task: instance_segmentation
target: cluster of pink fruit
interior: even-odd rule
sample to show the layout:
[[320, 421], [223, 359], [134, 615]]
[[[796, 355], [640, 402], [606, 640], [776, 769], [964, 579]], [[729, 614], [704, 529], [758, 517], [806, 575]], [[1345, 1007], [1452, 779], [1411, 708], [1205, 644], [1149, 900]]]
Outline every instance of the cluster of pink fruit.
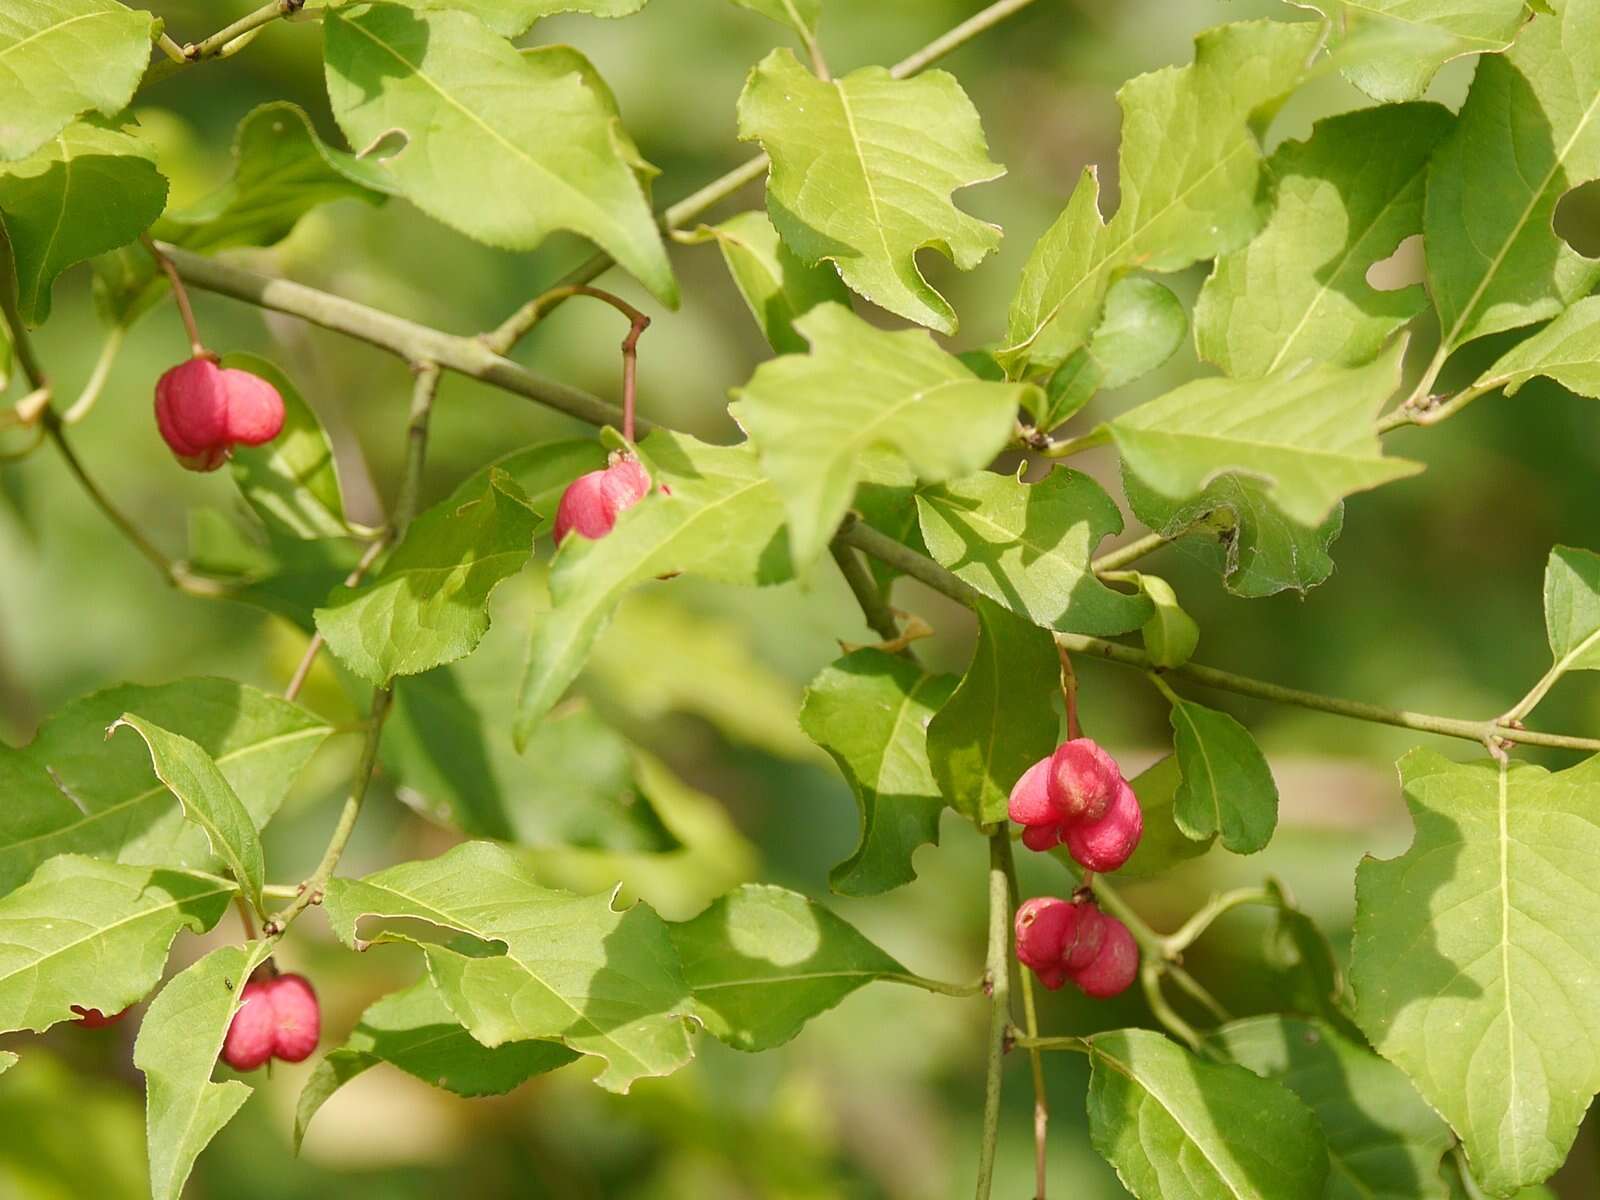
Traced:
[[235, 445], [258, 446], [277, 438], [285, 422], [284, 399], [271, 383], [245, 370], [221, 367], [210, 355], [199, 355], [165, 372], [156, 385], [155, 416], [162, 437], [184, 468], [201, 472], [214, 471], [228, 459]]
[[[1127, 863], [1143, 833], [1142, 813], [1136, 796], [1114, 759], [1091, 739], [1079, 737], [1068, 741], [1024, 772], [1009, 796], [1009, 816], [1023, 826], [1022, 842], [1032, 850], [1043, 851], [1064, 843], [1074, 859], [1089, 872], [1112, 872]], [[1118, 994], [1131, 984], [1138, 970], [1138, 948], [1126, 926], [1085, 899], [1035, 898], [1022, 905], [1016, 915], [1015, 929], [1018, 960], [1035, 971], [1042, 985], [1053, 990], [1070, 980], [1089, 996], [1106, 997]]]

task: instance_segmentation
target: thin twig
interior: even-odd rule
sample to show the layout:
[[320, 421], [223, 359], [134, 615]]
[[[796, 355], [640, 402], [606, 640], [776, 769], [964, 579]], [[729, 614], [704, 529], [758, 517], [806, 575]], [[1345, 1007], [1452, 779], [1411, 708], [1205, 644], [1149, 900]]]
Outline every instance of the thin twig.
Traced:
[[[284, 699], [291, 702], [296, 700], [325, 642], [321, 631], [315, 631], [284, 692]], [[358, 562], [344, 580], [344, 587], [353, 588], [360, 584], [373, 563], [391, 542], [387, 529], [369, 545]]]
[[991, 1193], [999, 1126], [1003, 1060], [1010, 1023], [1009, 987], [1010, 935], [1009, 886], [1005, 865], [1010, 849], [1009, 832], [1003, 828], [990, 835], [990, 860], [988, 874], [989, 923], [985, 981], [989, 992], [991, 1011], [986, 1070], [985, 1097], [975, 1200], [988, 1200]]
[[199, 331], [190, 300], [182, 278], [173, 263], [147, 233], [141, 235], [141, 242], [167, 277], [171, 286], [178, 309], [191, 346], [191, 352], [194, 357], [203, 357], [207, 352]]
[[1168, 544], [1171, 539], [1159, 533], [1151, 532], [1122, 546], [1107, 552], [1094, 559], [1091, 564], [1092, 570], [1098, 575], [1106, 572], [1120, 570], [1141, 558]]
[[1063, 693], [1069, 739], [1076, 740], [1083, 736], [1079, 719], [1078, 704], [1078, 680], [1068, 652], [1065, 648], [1057, 646], [1060, 665], [1061, 688]]
[[[1048, 1094], [1043, 1070], [1042, 1055], [1038, 1047], [1029, 1047], [1028, 1051], [1035, 1101], [1034, 1114], [1035, 1162], [1035, 1200], [1046, 1200], [1047, 1182], [1047, 1138], [1049, 1118]], [[1024, 1013], [1024, 1035], [1030, 1039], [1037, 1039], [1039, 1031], [1032, 976], [1029, 971], [1023, 970], [1018, 973]], [[1015, 912], [1021, 901], [1020, 887], [1008, 836], [1005, 848], [1005, 865], [1010, 893], [1010, 907]]]
[[[830, 551], [861, 610], [867, 624], [886, 644], [900, 641], [901, 631], [893, 612], [866, 564], [853, 548], [838, 542], [831, 542]], [[898, 651], [901, 655], [914, 660], [914, 655], [908, 646]]]
[[74, 403], [61, 416], [63, 425], [70, 426], [82, 421], [92, 409], [103, 391], [117, 356], [125, 340], [127, 326], [116, 325], [108, 332], [90, 377]]

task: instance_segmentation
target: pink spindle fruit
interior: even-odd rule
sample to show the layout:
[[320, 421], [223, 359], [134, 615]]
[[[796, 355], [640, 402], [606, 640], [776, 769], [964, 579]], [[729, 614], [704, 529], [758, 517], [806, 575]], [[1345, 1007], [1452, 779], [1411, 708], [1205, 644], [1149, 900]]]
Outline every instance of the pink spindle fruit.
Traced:
[[1033, 764], [1013, 786], [1008, 807], [1010, 817], [1024, 826], [1022, 841], [1030, 850], [1045, 851], [1065, 842], [1074, 859], [1088, 870], [1104, 872], [1119, 869], [1133, 852], [1142, 834], [1142, 816], [1136, 795], [1123, 778], [1116, 761], [1090, 738], [1076, 738], [1062, 744], [1049, 756]]
[[1015, 918], [1016, 952], [1019, 962], [1033, 970], [1043, 987], [1054, 991], [1070, 980], [1091, 997], [1102, 998], [1118, 994], [1130, 984], [1138, 972], [1138, 948], [1127, 928], [1118, 920], [1104, 914], [1090, 901], [1042, 897], [1029, 900], [1019, 907]]
[[566, 489], [559, 503], [554, 524], [554, 537], [558, 546], [574, 531], [591, 540], [598, 540], [611, 532], [620, 513], [635, 504], [649, 493], [652, 481], [642, 464], [630, 455], [616, 455], [606, 468], [589, 472], [579, 477]]
[[213, 471], [226, 461], [234, 444], [261, 445], [280, 434], [285, 418], [284, 403], [276, 388], [262, 378], [238, 369], [223, 369], [210, 357], [195, 357], [165, 372], [156, 385], [155, 414], [160, 434], [183, 466], [196, 471]]
[[1122, 782], [1112, 805], [1100, 819], [1072, 826], [1066, 830], [1065, 840], [1072, 857], [1089, 871], [1108, 872], [1120, 869], [1136, 849], [1143, 832], [1142, 811], [1132, 787]]
[[1137, 975], [1139, 959], [1138, 948], [1129, 930], [1116, 918], [1102, 915], [1104, 935], [1098, 952], [1091, 962], [1083, 968], [1068, 975], [1086, 995], [1097, 998], [1106, 998], [1119, 994], [1131, 984]]
[[276, 1021], [271, 1000], [271, 980], [251, 980], [243, 986], [240, 1007], [236, 1010], [224, 1041], [221, 1056], [228, 1065], [238, 1071], [254, 1070], [265, 1064], [272, 1056], [275, 1041]]
[[1064, 822], [1091, 821], [1099, 819], [1111, 804], [1122, 778], [1117, 762], [1092, 739], [1080, 737], [1063, 743], [1052, 753], [1048, 778], [1050, 799]]
[[298, 974], [283, 975], [247, 982], [242, 992], [241, 1005], [236, 1012], [224, 1041], [222, 1059], [236, 1070], [247, 1071], [258, 1068], [274, 1057], [287, 1062], [301, 1062], [314, 1051], [320, 1036], [320, 1010], [314, 991], [308, 981]]

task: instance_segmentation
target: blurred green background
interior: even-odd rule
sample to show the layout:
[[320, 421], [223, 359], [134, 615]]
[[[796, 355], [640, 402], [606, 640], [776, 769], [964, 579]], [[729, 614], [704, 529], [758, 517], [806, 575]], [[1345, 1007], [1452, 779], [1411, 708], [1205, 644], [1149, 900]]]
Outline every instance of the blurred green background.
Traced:
[[[963, 1196], [972, 1187], [982, 1089], [983, 1004], [881, 985], [855, 994], [776, 1053], [745, 1057], [703, 1037], [693, 1066], [616, 1098], [594, 1088], [582, 1063], [497, 1100], [466, 1102], [380, 1067], [339, 1093], [320, 1114], [300, 1159], [288, 1149], [293, 1104], [310, 1065], [278, 1070], [199, 1162], [193, 1197], [617, 1197], [632, 1200]], [[1202, 625], [1201, 661], [1313, 690], [1473, 718], [1503, 710], [1546, 666], [1539, 583], [1551, 543], [1600, 548], [1600, 418], [1589, 403], [1537, 382], [1511, 400], [1487, 400], [1442, 428], [1394, 435], [1391, 451], [1428, 462], [1426, 473], [1350, 503], [1331, 581], [1304, 598], [1238, 601], [1181, 545], [1151, 559]], [[793, 724], [800, 688], [848, 642], [872, 640], [827, 562], [814, 578], [756, 594], [678, 581], [652, 586], [613, 628], [584, 690], [633, 740], [691, 786], [671, 802], [692, 849], [670, 860], [572, 850], [542, 852], [551, 881], [596, 890], [618, 879], [676, 918], [739, 878], [765, 878], [826, 898], [828, 868], [853, 848], [857, 813], [845, 785]], [[171, 592], [86, 502], [55, 457], [44, 452], [0, 468], [0, 736], [18, 745], [65, 699], [112, 683], [217, 673], [280, 690], [305, 646], [300, 632], [255, 610]], [[1305, 16], [1285, 3], [1197, 0], [1044, 0], [946, 61], [977, 104], [1005, 179], [962, 194], [965, 208], [1006, 228], [1003, 249], [970, 275], [929, 254], [924, 266], [964, 318], [957, 349], [997, 338], [1018, 269], [1086, 162], [1099, 162], [1115, 204], [1116, 88], [1127, 76], [1189, 59], [1192, 34], [1227, 19]], [[1157, 928], [1172, 928], [1213, 889], [1277, 873], [1346, 954], [1359, 856], [1396, 854], [1410, 837], [1391, 766], [1412, 734], [1218, 696], [1200, 696], [1247, 721], [1272, 759], [1283, 797], [1284, 825], [1269, 851], [1247, 860], [1216, 852], [1128, 895]], [[734, 104], [749, 66], [786, 37], [782, 28], [721, 0], [656, 0], [627, 21], [549, 18], [532, 38], [577, 44], [607, 77], [669, 203], [750, 155], [735, 139]], [[397, 200], [377, 210], [350, 201], [314, 212], [284, 245], [240, 260], [461, 333], [488, 327], [587, 253], [573, 238], [518, 257], [482, 249]], [[33, 1045], [0, 1086], [0, 1196], [25, 1199], [144, 1196], [141, 1081], [129, 1063], [135, 1019], [96, 1033], [65, 1026]], [[397, 476], [409, 382], [396, 360], [300, 323], [201, 294], [198, 317], [215, 348], [257, 350], [285, 366], [334, 435], [354, 516], [374, 517]], [[238, 58], [182, 72], [140, 94], [138, 111], [181, 205], [227, 178], [232, 129], [259, 102], [295, 100], [338, 145], [322, 91], [318, 25], [273, 26]], [[164, 304], [135, 328], [97, 408], [75, 437], [91, 472], [161, 546], [181, 554], [190, 509], [241, 510], [229, 478], [181, 472], [159, 442], [149, 409], [153, 379], [186, 352], [177, 318]], [[674, 249], [686, 299], [679, 313], [659, 312], [641, 347], [642, 411], [714, 441], [737, 436], [723, 406], [766, 352], [713, 247]], [[954, 981], [980, 972], [984, 924], [983, 844], [952, 816], [941, 847], [918, 854], [919, 881], [884, 898], [829, 902], [913, 969]], [[525, 401], [447, 377], [436, 415], [425, 499], [438, 497], [485, 459], [530, 442], [585, 432]], [[894, 61], [979, 9], [978, 0], [832, 0], [822, 34], [834, 71]], [[325, 1046], [340, 1041], [366, 1003], [416, 977], [417, 961], [397, 947], [349, 956], [312, 920], [284, 948], [286, 964], [312, 975], [325, 999]], [[1137, 676], [1096, 664], [1083, 670], [1084, 725], [1136, 769], [1165, 751], [1166, 707]], [[518, 351], [531, 366], [605, 395], [617, 395], [616, 314], [568, 304]], [[1228, 916], [1188, 959], [1192, 971], [1240, 1016], [1276, 1007], [1262, 920], [1246, 912]], [[315, 862], [355, 746], [335, 738], [295, 790], [268, 839], [272, 879], [290, 882]], [[1060, 1195], [1087, 1200], [1124, 1194], [1086, 1142], [1081, 1059], [1051, 1056], [1051, 1171]], [[345, 865], [349, 873], [437, 852], [449, 841], [381, 780]], [[60, 282], [55, 316], [36, 342], [66, 397], [87, 377], [102, 343], [86, 269]], [[1010, 1062], [996, 1197], [1031, 1196], [1031, 1097], [1024, 1060]], [[896, 602], [936, 625], [926, 661], [959, 673], [971, 649], [971, 619], [945, 600], [902, 582]], [[473, 668], [504, 683], [519, 671], [531, 580], [498, 595], [496, 632]], [[1075, 1033], [1149, 1019], [1136, 998], [1101, 1004], [1057, 994], [1043, 1008], [1046, 1030]], [[1364, 103], [1336, 78], [1299, 93], [1271, 127], [1271, 140], [1303, 136], [1315, 118]], [[253, 0], [174, 0], [153, 6], [180, 42], [204, 36], [254, 6]], [[1600, 725], [1600, 695], [1584, 675], [1563, 682], [1538, 714], [1541, 726], [1583, 733]], [[1158, 375], [1095, 401], [1082, 427], [1199, 371], [1187, 345]], [[359, 699], [323, 658], [305, 699], [333, 716], [354, 714]], [[1571, 1198], [1599, 1195], [1592, 1137], [1583, 1137], [1558, 1185]], [[1063, 893], [1069, 884], [1053, 863], [1025, 862], [1025, 891]], [[1432, 94], [1457, 104], [1472, 66], [1452, 64]], [[684, 635], [686, 611], [712, 621], [709, 652]], [[1079, 461], [1114, 488], [1116, 462], [1098, 451]], [[1188, 301], [1204, 276], [1197, 270], [1168, 280]], [[186, 937], [174, 963], [198, 957], [208, 943]], [[714, 216], [761, 202], [753, 188]]]

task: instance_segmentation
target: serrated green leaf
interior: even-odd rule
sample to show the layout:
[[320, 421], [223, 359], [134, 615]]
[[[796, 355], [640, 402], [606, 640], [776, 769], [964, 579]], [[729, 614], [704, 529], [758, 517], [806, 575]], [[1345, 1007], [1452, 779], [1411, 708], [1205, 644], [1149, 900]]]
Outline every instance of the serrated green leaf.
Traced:
[[1436, 151], [1428, 176], [1425, 222], [1425, 244], [1429, 289], [1440, 316], [1443, 353], [1476, 338], [1549, 318], [1590, 291], [1600, 277], [1600, 263], [1583, 257], [1559, 238], [1552, 224], [1557, 203], [1569, 189], [1600, 175], [1600, 59], [1581, 49], [1600, 41], [1600, 0], [1567, 0], [1558, 16], [1538, 15], [1524, 27], [1509, 52], [1482, 58], [1454, 130]]
[[1600, 788], [1600, 758], [1554, 774], [1524, 763], [1452, 763], [1433, 751], [1414, 750], [1399, 763], [1405, 798], [1417, 830], [1410, 849], [1396, 859], [1363, 861], [1357, 872], [1357, 909], [1351, 974], [1358, 1022], [1377, 1050], [1400, 1067], [1460, 1136], [1476, 1176], [1489, 1194], [1500, 1195], [1545, 1178], [1561, 1165], [1600, 1082], [1600, 1013], [1589, 1000], [1600, 985], [1600, 901], [1589, 882], [1600, 844], [1595, 802]]
[[537, 519], [536, 534], [543, 534], [551, 528], [562, 493], [579, 475], [606, 467], [608, 452], [598, 440], [585, 438], [535, 444], [506, 454], [479, 468], [457, 486], [439, 508], [459, 507], [481, 493], [494, 472], [504, 473], [520, 488]]
[[998, 356], [1015, 377], [1029, 365], [1054, 368], [1086, 341], [1099, 320], [1111, 282], [1131, 267], [1168, 273], [1236, 248], [1253, 235], [1261, 222], [1257, 192], [1262, 159], [1250, 123], [1255, 114], [1277, 102], [1298, 84], [1316, 47], [1316, 25], [1259, 21], [1228, 25], [1197, 36], [1195, 63], [1136, 77], [1117, 92], [1125, 130], [1119, 158], [1120, 206], [1108, 224], [1100, 214], [1097, 172], [1086, 169], [1060, 218], [1037, 244], [1025, 268], [1009, 314], [1009, 345]]
[[712, 1035], [742, 1051], [763, 1051], [791, 1040], [810, 1019], [831, 1008], [860, 987], [885, 976], [906, 975], [905, 968], [842, 919], [799, 893], [766, 884], [746, 884], [723, 896], [693, 920], [668, 926], [693, 998], [696, 1015]]
[[1327, 1145], [1313, 1112], [1287, 1087], [1237, 1066], [1204, 1061], [1157, 1033], [1136, 1028], [1095, 1035], [1087, 1040], [1092, 1071], [1087, 1104], [1091, 1139], [1096, 1149], [1115, 1166], [1122, 1183], [1141, 1200], [1322, 1200], [1328, 1168]]
[[228, 783], [213, 759], [193, 741], [163, 728], [135, 714], [126, 712], [106, 730], [108, 740], [120, 727], [130, 728], [147, 743], [157, 777], [180, 803], [188, 820], [203, 829], [212, 851], [234, 877], [243, 895], [260, 914], [263, 910], [261, 890], [265, 879], [262, 845], [252, 817]]
[[854, 793], [860, 809], [860, 839], [852, 855], [829, 872], [832, 890], [845, 895], [870, 895], [887, 891], [914, 880], [913, 854], [921, 845], [938, 842], [938, 826], [945, 805], [928, 760], [927, 725], [957, 683], [948, 675], [929, 675], [908, 659], [869, 648], [849, 653], [823, 670], [808, 688], [800, 712], [800, 727], [833, 758]]
[[1402, 1072], [1327, 1024], [1269, 1014], [1237, 1021], [1216, 1030], [1208, 1039], [1235, 1062], [1262, 1077], [1282, 1082], [1313, 1110], [1325, 1134], [1331, 1167], [1322, 1200], [1445, 1200], [1447, 1193], [1439, 1178], [1440, 1161], [1454, 1140], [1448, 1128], [1417, 1094]]
[[517, 714], [516, 737], [520, 747], [569, 686], [623, 595], [634, 585], [659, 576], [688, 572], [724, 582], [763, 586], [793, 577], [782, 503], [776, 488], [758, 472], [755, 453], [748, 444], [730, 447], [710, 446], [684, 434], [657, 430], [638, 448], [658, 490], [621, 514], [611, 533], [599, 540], [571, 537], [557, 554], [550, 580], [553, 609], [537, 623]]
[[1322, 524], [1343, 497], [1419, 472], [1422, 464], [1383, 456], [1376, 427], [1377, 413], [1398, 387], [1404, 340], [1372, 364], [1354, 369], [1316, 363], [1288, 367], [1256, 380], [1198, 379], [1117, 418], [1109, 425], [1127, 468], [1153, 489], [1172, 500], [1196, 496], [1217, 478], [1236, 473], [1262, 481], [1265, 495], [1290, 519], [1310, 528]]
[[[489, 956], [467, 955], [442, 944], [418, 944], [427, 958], [432, 979], [455, 1017], [485, 1047], [532, 1039], [558, 1040], [574, 1050], [607, 1060], [597, 1082], [611, 1090], [624, 1092], [635, 1078], [671, 1073], [689, 1059], [691, 1051], [684, 1014], [689, 1011], [689, 994], [665, 923], [643, 903], [617, 913], [606, 896], [581, 897], [541, 887], [525, 864], [504, 849], [486, 842], [464, 843], [434, 860], [401, 864], [357, 880], [332, 880], [324, 904], [335, 933], [349, 946], [357, 943], [357, 923], [364, 918], [421, 920], [490, 943]], [[375, 940], [412, 940], [379, 931]]]
[[1551, 675], [1556, 676], [1572, 670], [1600, 670], [1600, 556], [1590, 551], [1557, 545], [1551, 551], [1544, 582], [1544, 603], [1547, 632], [1554, 660]]
[[479, 491], [465, 500], [455, 496], [421, 514], [374, 578], [354, 588], [340, 586], [316, 612], [316, 623], [329, 648], [353, 673], [382, 686], [398, 675], [413, 675], [456, 660], [473, 651], [489, 627], [488, 598], [499, 584], [522, 569], [532, 554], [536, 518], [515, 482], [503, 472], [491, 471]]
[[1570, 391], [1592, 398], [1600, 398], [1600, 296], [1589, 296], [1577, 301], [1542, 329], [1513, 346], [1477, 379], [1472, 387], [1487, 391], [1503, 385], [1506, 396], [1513, 395], [1531, 379], [1541, 376], [1548, 377]]
[[222, 357], [223, 368], [244, 370], [269, 382], [283, 398], [286, 416], [280, 436], [261, 446], [236, 445], [231, 460], [231, 473], [246, 500], [271, 531], [286, 537], [312, 539], [350, 536], [332, 446], [318, 418], [282, 370], [259, 356], [235, 352]]
[[1265, 597], [1293, 588], [1302, 594], [1324, 582], [1334, 570], [1328, 550], [1343, 528], [1343, 504], [1337, 505], [1328, 519], [1314, 529], [1290, 520], [1268, 499], [1261, 483], [1231, 475], [1213, 482], [1197, 497], [1177, 503], [1150, 489], [1129, 471], [1123, 471], [1124, 494], [1138, 519], [1170, 539], [1183, 539], [1180, 544], [1217, 568], [1229, 593], [1245, 597]]
[[496, 33], [509, 38], [515, 38], [525, 33], [542, 17], [563, 13], [582, 13], [602, 17], [622, 17], [640, 11], [649, 0], [397, 0], [409, 7], [426, 10], [458, 10], [472, 14]]
[[1277, 825], [1278, 793], [1269, 765], [1247, 729], [1229, 715], [1189, 701], [1173, 702], [1170, 715], [1177, 761], [1183, 778], [1174, 801], [1174, 816], [1185, 835], [1196, 839], [1219, 835], [1225, 848], [1240, 854], [1252, 854], [1267, 846]]
[[874, 451], [890, 452], [904, 459], [924, 482], [941, 482], [986, 467], [1012, 437], [1018, 406], [1032, 389], [1027, 385], [983, 382], [920, 330], [888, 332], [874, 328], [845, 307], [832, 303], [819, 306], [795, 323], [812, 347], [809, 356], [789, 355], [762, 364], [729, 407], [760, 456], [762, 469], [781, 493], [788, 512], [791, 549], [797, 564], [811, 563], [822, 550], [845, 515], [865, 474], [864, 456]]
[[1332, 52], [1347, 78], [1369, 96], [1382, 103], [1415, 99], [1423, 93], [1441, 65], [1465, 55], [1498, 53], [1510, 46], [1527, 14], [1523, 0], [1289, 0], [1296, 5], [1318, 11], [1331, 19], [1336, 35]]
[[[78, 120], [62, 129], [30, 155], [13, 162], [0, 162], [0, 216], [8, 233], [14, 257], [19, 309], [29, 325], [40, 325], [50, 314], [53, 281], [69, 266], [133, 242], [159, 217], [167, 197], [167, 182], [156, 169], [152, 148], [123, 130], [103, 123]], [[110, 195], [118, 198], [115, 204], [105, 202]]]
[[149, 62], [156, 21], [150, 12], [131, 10], [114, 0], [9, 0], [0, 13], [0, 155], [0, 160], [25, 158], [36, 151], [82, 113], [93, 110], [111, 118], [127, 105]]
[[814, 38], [822, 10], [822, 0], [731, 0], [737, 6], [762, 14], [779, 23], [788, 25], [806, 38]]
[[1421, 284], [1382, 292], [1367, 283], [1368, 268], [1393, 252], [1403, 239], [1422, 231], [1424, 190], [1429, 157], [1451, 127], [1454, 118], [1442, 105], [1417, 103], [1362, 110], [1318, 121], [1308, 141], [1284, 143], [1267, 163], [1266, 173], [1274, 185], [1274, 207], [1265, 227], [1246, 246], [1219, 258], [1198, 299], [1195, 315], [1196, 342], [1201, 356], [1233, 376], [1260, 376], [1308, 358], [1353, 367], [1376, 358], [1392, 333], [1428, 306]]
[[74, 1020], [73, 1006], [112, 1015], [140, 1000], [159, 982], [171, 943], [180, 931], [205, 932], [217, 923], [238, 891], [233, 883], [210, 875], [112, 863], [74, 855], [60, 855], [46, 862], [25, 885], [0, 898], [0, 1030], [45, 1030], [57, 1022]]
[[479, 1044], [456, 1019], [430, 980], [425, 978], [410, 987], [384, 997], [368, 1007], [344, 1043], [323, 1057], [301, 1091], [296, 1111], [293, 1138], [297, 1154], [312, 1118], [333, 1094], [349, 1080], [384, 1062], [430, 1085], [470, 1098], [504, 1095], [533, 1076], [567, 1065], [580, 1056], [557, 1043], [545, 1041], [510, 1042], [492, 1049]]
[[386, 727], [382, 759], [398, 781], [407, 804], [472, 837], [488, 837], [530, 846], [573, 846], [637, 853], [659, 853], [678, 847], [638, 787], [631, 747], [586, 707], [553, 715], [534, 729], [526, 753], [517, 753], [505, 715], [514, 703], [521, 665], [509, 638], [498, 638], [490, 649], [467, 662], [406, 679], [396, 687], [394, 708]]
[[986, 600], [977, 601], [979, 632], [973, 658], [964, 678], [928, 725], [927, 750], [932, 771], [948, 804], [979, 825], [1007, 821], [1009, 792], [1025, 770], [1056, 747], [1061, 724], [1055, 708], [1060, 689], [1059, 660], [1051, 633]]
[[1041, 627], [1084, 634], [1113, 635], [1139, 628], [1153, 614], [1149, 600], [1109, 588], [1095, 576], [1090, 559], [1102, 538], [1122, 532], [1123, 521], [1114, 501], [1086, 474], [1059, 468], [1030, 486], [1011, 476], [984, 471], [917, 493], [921, 532], [932, 557], [989, 598]]
[[677, 287], [633, 160], [636, 153], [603, 97], [567, 61], [523, 56], [467, 13], [415, 11], [380, 2], [356, 11], [330, 10], [324, 21], [328, 93], [336, 119], [357, 151], [379, 151], [399, 134], [406, 144], [381, 159], [404, 194], [429, 214], [481, 241], [505, 249], [533, 249], [558, 228], [570, 230], [594, 241], [668, 306], [677, 304]]
[[135, 1041], [133, 1064], [145, 1074], [147, 1093], [147, 1134], [152, 1200], [179, 1200], [196, 1158], [249, 1097], [253, 1089], [237, 1079], [216, 1083], [211, 1078], [245, 983], [253, 970], [271, 954], [271, 943], [255, 942], [246, 945], [217, 948], [173, 978], [150, 1005]]
[[831, 259], [849, 288], [888, 311], [950, 335], [959, 323], [948, 301], [926, 282], [914, 258], [919, 250], [934, 249], [950, 258], [960, 270], [970, 270], [999, 245], [1001, 230], [958, 209], [950, 199], [953, 191], [1000, 177], [1005, 169], [989, 160], [978, 113], [954, 77], [938, 69], [897, 81], [882, 67], [867, 67], [827, 82], [809, 73], [787, 48], [773, 51], [753, 70], [739, 101], [739, 137], [760, 142], [772, 161], [767, 188], [768, 213], [785, 243], [807, 264]]
[[260, 541], [217, 510], [196, 507], [189, 510], [187, 563], [198, 572], [226, 582], [229, 599], [282, 616], [308, 634], [315, 633], [314, 612], [353, 570], [366, 547], [354, 541], [326, 539], [312, 541], [267, 535]]
[[1124, 386], [1162, 365], [1180, 345], [1188, 329], [1188, 319], [1178, 298], [1162, 284], [1142, 276], [1125, 276], [1109, 286], [1104, 311], [1088, 345], [1078, 347], [1051, 376], [1043, 402], [1033, 412], [1036, 428], [1048, 432], [1075, 415], [1097, 391]]
[[[240, 121], [234, 140], [234, 175], [229, 181], [189, 207], [163, 215], [152, 228], [153, 236], [199, 253], [211, 253], [229, 246], [271, 246], [288, 236], [302, 217], [315, 207], [349, 197], [378, 204], [396, 187], [381, 167], [324, 144], [302, 108], [283, 100], [258, 106]], [[116, 324], [129, 325], [163, 296], [167, 285], [153, 258], [140, 246], [95, 261], [101, 310]]]
[[332, 730], [325, 721], [290, 703], [229, 680], [199, 678], [154, 687], [120, 686], [73, 701], [46, 722], [33, 742], [20, 750], [0, 747], [0, 859], [0, 895], [12, 890], [55, 854], [77, 852], [127, 863], [210, 869], [217, 863], [200, 831], [190, 827], [153, 770], [148, 749], [132, 738], [105, 739], [105, 729], [125, 712], [133, 712], [196, 743], [213, 759], [259, 829], [276, 811], [294, 777]]
[[1182, 608], [1172, 587], [1161, 577], [1135, 572], [1140, 591], [1153, 605], [1154, 613], [1141, 629], [1142, 639], [1151, 663], [1160, 669], [1180, 666], [1192, 657], [1197, 647], [1200, 633], [1198, 625]]
[[1170, 755], [1161, 759], [1129, 782], [1138, 797], [1143, 818], [1143, 833], [1133, 854], [1115, 874], [1132, 878], [1158, 878], [1177, 864], [1200, 856], [1211, 848], [1214, 836], [1196, 840], [1187, 836], [1179, 829], [1173, 814], [1176, 793], [1182, 779], [1176, 756]]
[[824, 262], [809, 266], [782, 242], [767, 216], [761, 211], [744, 212], [716, 226], [701, 226], [689, 240], [716, 240], [735, 285], [773, 349], [781, 353], [804, 353], [807, 344], [793, 326], [795, 320], [819, 304], [831, 301], [848, 305], [850, 296], [833, 265]]

